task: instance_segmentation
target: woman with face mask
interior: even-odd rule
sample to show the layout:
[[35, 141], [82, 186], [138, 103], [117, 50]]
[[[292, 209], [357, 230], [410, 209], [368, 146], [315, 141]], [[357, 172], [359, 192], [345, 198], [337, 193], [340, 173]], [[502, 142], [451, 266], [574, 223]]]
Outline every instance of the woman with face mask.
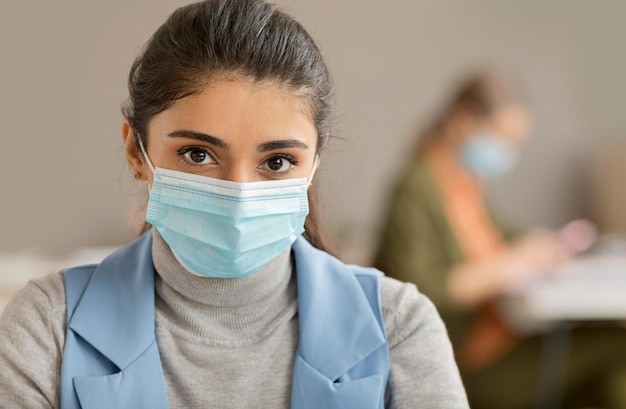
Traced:
[[157, 31], [132, 66], [129, 79], [130, 97], [123, 110], [122, 133], [128, 164], [135, 178], [149, 189], [145, 233], [98, 265], [74, 268], [37, 280], [25, 287], [5, 310], [0, 323], [0, 406], [15, 408], [330, 408], [468, 408], [467, 401], [444, 327], [433, 305], [411, 285], [384, 277], [378, 270], [346, 265], [329, 254], [319, 229], [312, 184], [328, 139], [333, 86], [319, 50], [304, 29], [290, 17], [262, 0], [210, 0], [178, 8]]
[[498, 298], [547, 272], [592, 244], [596, 232], [587, 221], [574, 221], [557, 231], [538, 229], [522, 234], [515, 232], [500, 219], [486, 203], [485, 193], [490, 183], [515, 167], [521, 146], [531, 130], [532, 114], [517, 84], [503, 74], [483, 72], [470, 77], [460, 86], [438, 121], [420, 139], [416, 156], [412, 159], [395, 187], [374, 264], [393, 277], [413, 283], [433, 300], [445, 322], [453, 344], [472, 408], [530, 408], [550, 397], [542, 394], [545, 389], [563, 397], [564, 407], [575, 407], [579, 404], [625, 409], [626, 331], [620, 328], [576, 328], [572, 331], [563, 376], [555, 376], [549, 385], [543, 384], [541, 355], [545, 336], [526, 336], [507, 325], [497, 306]]

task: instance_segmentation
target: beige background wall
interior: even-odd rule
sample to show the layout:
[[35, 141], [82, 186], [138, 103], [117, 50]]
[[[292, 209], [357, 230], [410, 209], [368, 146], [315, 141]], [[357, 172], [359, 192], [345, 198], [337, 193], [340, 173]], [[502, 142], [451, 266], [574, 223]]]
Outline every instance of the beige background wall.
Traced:
[[[361, 244], [359, 257], [366, 258], [383, 211], [389, 186], [407, 151], [413, 144], [414, 129], [427, 121], [458, 76], [486, 62], [512, 68], [526, 81], [534, 97], [538, 116], [537, 127], [518, 169], [495, 186], [493, 198], [508, 215], [523, 225], [542, 224], [555, 227], [572, 218], [589, 215], [589, 195], [594, 151], [605, 144], [626, 139], [626, 116], [624, 110], [626, 56], [624, 52], [626, 1], [549, 1], [451, 0], [439, 1], [361, 0], [282, 0], [278, 3], [298, 18], [318, 41], [335, 79], [338, 99], [336, 136], [340, 137], [323, 162], [317, 182], [325, 194], [325, 208], [337, 234], [352, 232], [343, 242]], [[65, 251], [77, 246], [118, 244], [133, 236], [127, 224], [135, 210], [128, 204], [141, 198], [141, 187], [128, 177], [121, 150], [119, 105], [126, 96], [125, 79], [132, 60], [152, 32], [181, 1], [129, 0], [60, 0], [53, 2], [41, 1], [0, 3], [0, 123], [3, 134], [0, 154], [0, 252], [38, 248]]]

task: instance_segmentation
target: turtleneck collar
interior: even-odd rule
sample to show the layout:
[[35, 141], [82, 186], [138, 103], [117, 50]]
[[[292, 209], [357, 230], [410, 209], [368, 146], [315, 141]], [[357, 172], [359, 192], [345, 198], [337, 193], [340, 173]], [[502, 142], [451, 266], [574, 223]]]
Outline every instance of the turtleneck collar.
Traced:
[[221, 278], [199, 277], [189, 272], [179, 264], [170, 249], [156, 229], [153, 229], [153, 244], [152, 249], [154, 265], [157, 273], [155, 284], [157, 296], [157, 312], [163, 313], [168, 323], [192, 335], [221, 343], [244, 342], [256, 340], [268, 333], [277, 323], [294, 315], [297, 310], [297, 298], [296, 281], [290, 249], [286, 251], [250, 276], [241, 278]]

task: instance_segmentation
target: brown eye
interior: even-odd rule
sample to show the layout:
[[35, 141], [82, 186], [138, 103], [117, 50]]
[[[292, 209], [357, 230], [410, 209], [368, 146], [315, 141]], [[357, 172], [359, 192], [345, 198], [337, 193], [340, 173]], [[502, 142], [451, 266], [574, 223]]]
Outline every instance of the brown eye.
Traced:
[[287, 162], [282, 158], [273, 158], [268, 161], [268, 166], [271, 170], [276, 171], [280, 171], [284, 165], [284, 162]]
[[274, 173], [285, 173], [291, 170], [292, 166], [296, 165], [297, 163], [295, 160], [288, 157], [280, 156], [274, 156], [265, 161], [264, 166], [265, 168]]
[[204, 150], [195, 148], [197, 149], [190, 149], [184, 152], [184, 158], [190, 163], [195, 165], [199, 165], [208, 164], [214, 162], [210, 154]]
[[206, 158], [206, 153], [201, 151], [193, 151], [191, 152], [190, 153], [190, 159], [194, 162], [198, 163], [202, 163]]

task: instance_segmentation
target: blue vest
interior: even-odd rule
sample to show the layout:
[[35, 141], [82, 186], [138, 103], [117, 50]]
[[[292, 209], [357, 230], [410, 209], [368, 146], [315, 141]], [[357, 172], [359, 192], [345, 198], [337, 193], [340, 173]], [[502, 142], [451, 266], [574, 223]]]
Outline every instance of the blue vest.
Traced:
[[[142, 409], [164, 409], [168, 407], [167, 397], [155, 332], [154, 268], [152, 260], [152, 236], [149, 232], [105, 259], [101, 264], [74, 268], [64, 271], [67, 305], [67, 330], [61, 370], [60, 409]], [[379, 283], [382, 273], [375, 270], [346, 265], [324, 252], [318, 250], [301, 237], [293, 245], [298, 284], [299, 342], [295, 359], [292, 383], [291, 409], [383, 409], [389, 370], [389, 354], [379, 297]]]

